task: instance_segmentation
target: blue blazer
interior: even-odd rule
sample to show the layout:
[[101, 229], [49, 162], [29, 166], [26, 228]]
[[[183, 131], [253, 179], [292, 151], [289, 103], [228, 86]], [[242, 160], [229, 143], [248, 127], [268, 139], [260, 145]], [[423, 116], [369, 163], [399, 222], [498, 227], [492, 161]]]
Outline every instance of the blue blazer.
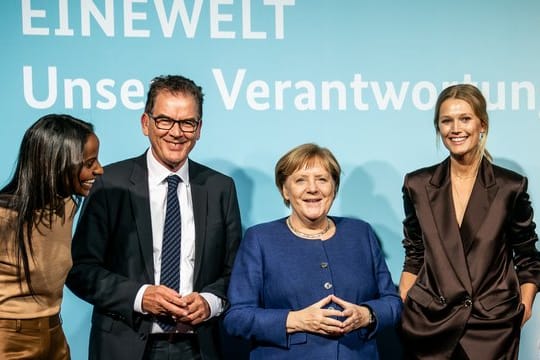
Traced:
[[[384, 327], [393, 326], [399, 321], [402, 305], [372, 229], [366, 222], [346, 218], [332, 217], [336, 225], [336, 234], [326, 241], [306, 240], [293, 235], [288, 228], [284, 219], [258, 225], [248, 229], [240, 246], [234, 265], [228, 294], [231, 306], [225, 317], [225, 327], [228, 332], [252, 341], [251, 359], [374, 359], [378, 358], [376, 343], [374, 337], [378, 330]], [[286, 334], [286, 319], [290, 311], [303, 309], [332, 293], [348, 302], [366, 305], [372, 309], [377, 321], [375, 328], [370, 331], [362, 328], [340, 337], [331, 337], [302, 332]]]

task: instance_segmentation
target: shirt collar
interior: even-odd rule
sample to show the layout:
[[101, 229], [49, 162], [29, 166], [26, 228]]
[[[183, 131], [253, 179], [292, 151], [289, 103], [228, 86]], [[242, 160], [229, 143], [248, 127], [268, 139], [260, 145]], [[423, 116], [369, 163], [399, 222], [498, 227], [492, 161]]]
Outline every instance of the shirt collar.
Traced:
[[147, 157], [147, 163], [149, 178], [149, 185], [158, 185], [164, 182], [167, 177], [174, 174], [178, 175], [182, 180], [185, 184], [189, 184], [189, 161], [185, 161], [185, 162], [176, 172], [172, 172], [161, 164], [155, 157], [150, 147], [147, 152], [146, 159]]

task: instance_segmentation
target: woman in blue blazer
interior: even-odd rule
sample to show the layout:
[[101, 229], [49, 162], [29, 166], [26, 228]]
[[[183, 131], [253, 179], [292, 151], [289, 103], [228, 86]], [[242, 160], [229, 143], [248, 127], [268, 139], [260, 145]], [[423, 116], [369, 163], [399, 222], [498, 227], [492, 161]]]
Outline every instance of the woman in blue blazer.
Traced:
[[250, 359], [378, 359], [378, 353], [374, 336], [380, 329], [394, 325], [399, 321], [402, 305], [372, 229], [365, 221], [327, 216], [339, 187], [341, 168], [330, 151], [313, 144], [304, 144], [293, 149], [283, 156], [276, 165], [276, 184], [286, 204], [292, 210], [290, 216], [248, 229], [238, 251], [233, 270], [229, 290], [230, 307], [225, 318], [225, 327], [231, 334], [243, 337], [252, 342]]

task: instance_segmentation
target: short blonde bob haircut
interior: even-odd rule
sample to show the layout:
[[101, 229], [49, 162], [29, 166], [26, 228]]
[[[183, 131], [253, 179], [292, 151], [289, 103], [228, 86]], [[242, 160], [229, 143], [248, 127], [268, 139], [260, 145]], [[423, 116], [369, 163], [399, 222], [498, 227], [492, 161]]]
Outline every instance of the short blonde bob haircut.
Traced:
[[283, 197], [283, 186], [289, 176], [299, 169], [308, 168], [316, 164], [320, 164], [329, 172], [334, 183], [334, 198], [339, 190], [340, 180], [341, 168], [338, 162], [330, 150], [319, 146], [313, 143], [308, 143], [297, 146], [289, 151], [279, 159], [275, 167], [275, 183], [283, 198], [285, 205], [289, 208], [290, 202]]

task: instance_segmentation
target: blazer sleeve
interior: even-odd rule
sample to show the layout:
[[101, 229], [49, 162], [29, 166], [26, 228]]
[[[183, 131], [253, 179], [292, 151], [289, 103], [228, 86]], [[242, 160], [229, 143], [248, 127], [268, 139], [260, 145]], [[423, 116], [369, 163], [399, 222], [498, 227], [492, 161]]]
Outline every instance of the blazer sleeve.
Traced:
[[396, 326], [400, 319], [402, 308], [402, 302], [397, 292], [396, 286], [393, 282], [389, 271], [376, 237], [370, 225], [368, 228], [368, 237], [371, 253], [369, 254], [372, 258], [374, 267], [373, 272], [378, 289], [379, 296], [375, 299], [366, 302], [360, 305], [366, 305], [370, 307], [376, 319], [376, 327], [367, 335], [370, 337], [374, 336], [379, 329]]
[[[137, 281], [122, 275], [117, 269], [112, 270], [113, 266], [123, 267], [135, 266], [136, 259], [133, 264], [120, 264], [120, 259], [114, 259], [112, 247], [123, 246], [126, 252], [130, 251], [125, 244], [113, 245], [111, 239], [116, 235], [111, 233], [111, 209], [119, 207], [110, 203], [102, 178], [98, 176], [89, 196], [85, 200], [73, 240], [72, 247], [73, 266], [66, 280], [67, 287], [81, 298], [95, 306], [97, 310], [133, 326], [133, 306], [136, 293], [145, 282]], [[143, 273], [142, 269], [138, 267], [139, 273]]]
[[232, 335], [239, 336], [249, 340], [256, 340], [260, 342], [266, 342], [283, 347], [287, 347], [288, 337], [286, 333], [286, 320], [290, 309], [264, 309], [263, 298], [264, 275], [263, 260], [264, 255], [255, 232], [248, 229], [238, 251], [232, 274], [228, 293], [231, 306], [226, 314], [224, 322], [225, 329]]
[[535, 224], [533, 220], [533, 211], [527, 190], [527, 178], [523, 177], [512, 208], [510, 212], [509, 227], [509, 237], [514, 254], [514, 263], [520, 284], [527, 283], [531, 283], [536, 284], [537, 288], [540, 289], [540, 256], [539, 252], [536, 248], [536, 243], [538, 239], [535, 229]]
[[403, 202], [405, 217], [403, 223], [404, 238], [402, 242], [405, 252], [405, 257], [403, 271], [409, 272], [413, 274], [417, 274], [424, 263], [424, 247], [422, 235], [422, 230], [418, 219], [413, 201], [409, 180], [410, 180], [409, 175], [405, 175], [404, 184], [402, 189], [403, 197]]
[[[213, 235], [209, 234], [208, 236], [216, 236], [215, 241], [224, 242], [223, 258], [206, 258], [207, 261], [214, 261], [214, 267], [217, 264], [223, 264], [218, 270], [217, 278], [210, 283], [205, 284], [200, 290], [200, 292], [209, 292], [227, 301], [227, 291], [234, 262], [241, 238], [242, 227], [241, 226], [241, 219], [236, 189], [234, 182], [230, 179], [226, 184], [219, 196], [220, 200], [215, 202], [216, 207], [218, 202], [221, 204], [219, 211], [223, 220], [223, 232], [218, 235]], [[205, 265], [208, 272], [208, 266], [203, 264], [203, 268]], [[210, 254], [212, 257], [216, 254]]]

